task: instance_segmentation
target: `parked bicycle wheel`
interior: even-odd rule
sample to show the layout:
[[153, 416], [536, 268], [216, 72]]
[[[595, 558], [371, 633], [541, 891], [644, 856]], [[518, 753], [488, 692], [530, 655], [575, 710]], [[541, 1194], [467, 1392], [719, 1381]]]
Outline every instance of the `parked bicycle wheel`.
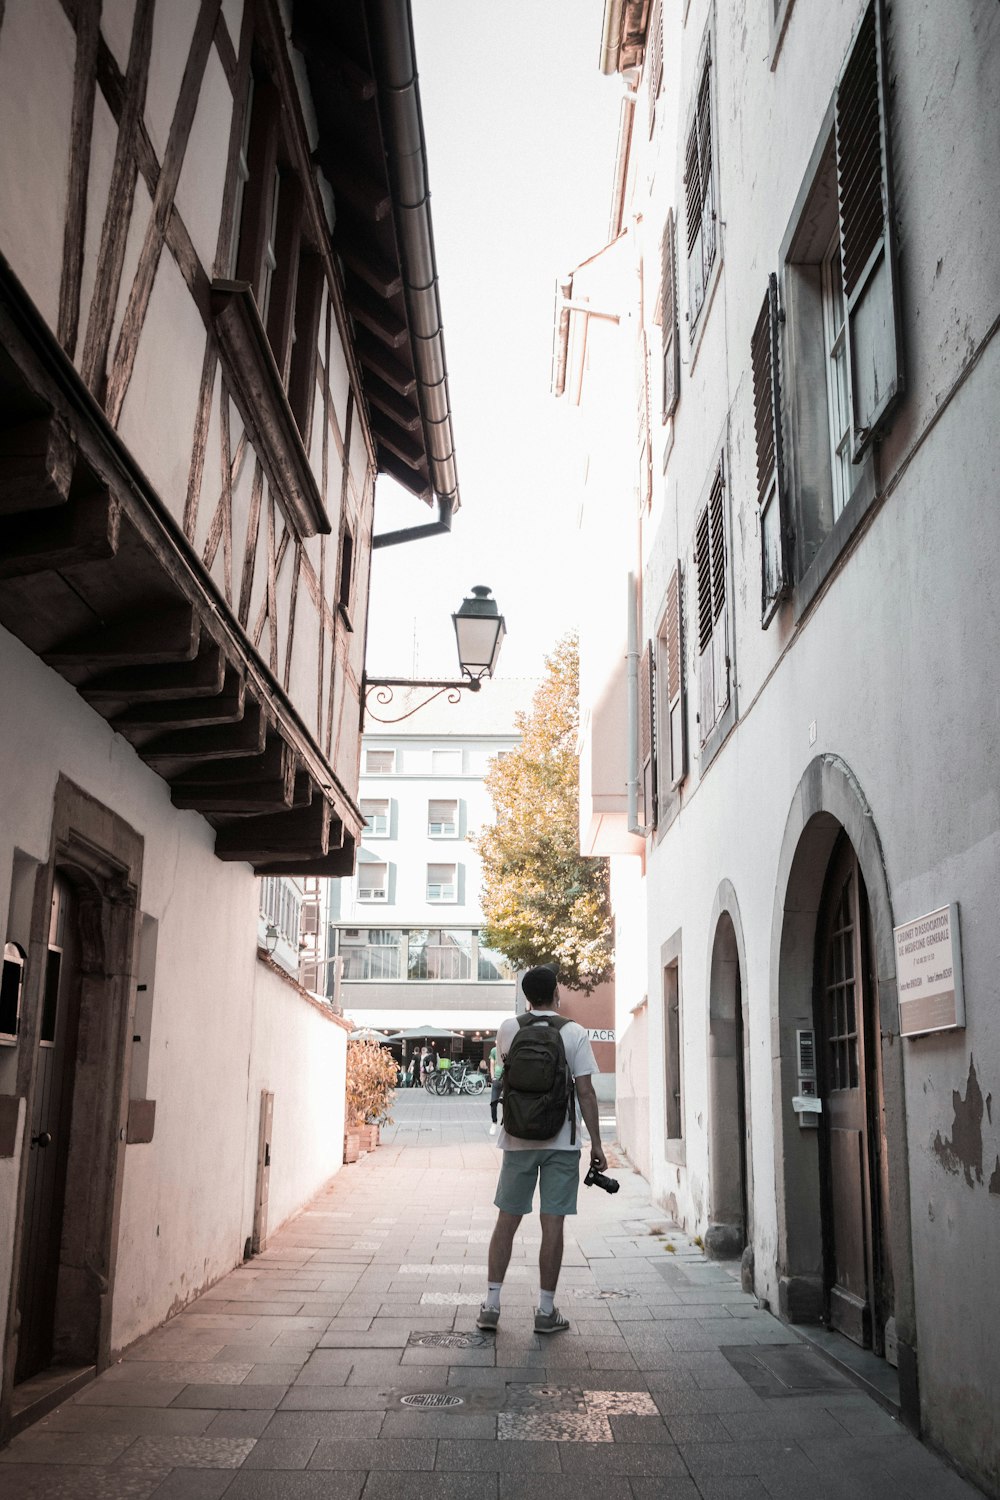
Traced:
[[478, 1096], [483, 1094], [486, 1090], [486, 1079], [481, 1073], [469, 1073], [463, 1081], [462, 1087], [462, 1091], [467, 1094], [473, 1096]]

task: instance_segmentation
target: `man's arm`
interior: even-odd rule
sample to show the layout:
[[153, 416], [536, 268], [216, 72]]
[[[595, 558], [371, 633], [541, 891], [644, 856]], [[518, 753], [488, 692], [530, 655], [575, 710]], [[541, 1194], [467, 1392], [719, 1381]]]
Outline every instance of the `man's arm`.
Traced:
[[583, 1075], [575, 1079], [576, 1092], [584, 1122], [591, 1142], [591, 1159], [600, 1172], [607, 1169], [607, 1161], [601, 1145], [598, 1103], [591, 1075]]

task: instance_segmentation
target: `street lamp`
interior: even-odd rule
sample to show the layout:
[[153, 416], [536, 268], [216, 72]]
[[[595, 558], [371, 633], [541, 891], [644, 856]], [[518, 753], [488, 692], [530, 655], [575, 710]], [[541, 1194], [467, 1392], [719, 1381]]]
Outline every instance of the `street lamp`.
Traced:
[[[462, 679], [455, 681], [444, 681], [431, 679], [375, 678], [365, 677], [363, 685], [366, 713], [378, 723], [399, 723], [441, 695], [446, 693], [448, 702], [458, 704], [462, 691], [479, 692], [484, 678], [493, 676], [506, 630], [505, 622], [488, 586], [475, 586], [452, 616]], [[391, 703], [397, 689], [424, 688], [433, 689], [429, 696], [403, 714], [393, 718], [383, 718], [371, 711], [368, 700], [369, 693], [374, 691], [374, 701], [382, 707]]]

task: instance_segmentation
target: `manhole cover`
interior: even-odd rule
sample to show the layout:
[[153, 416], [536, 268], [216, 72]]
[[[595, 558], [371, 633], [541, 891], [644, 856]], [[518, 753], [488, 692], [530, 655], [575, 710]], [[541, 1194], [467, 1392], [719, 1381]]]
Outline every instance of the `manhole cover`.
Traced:
[[456, 1332], [430, 1332], [426, 1333], [411, 1333], [407, 1344], [412, 1347], [435, 1347], [464, 1349], [484, 1347], [488, 1341], [480, 1334]]
[[637, 1294], [631, 1290], [621, 1289], [606, 1289], [602, 1290], [582, 1288], [572, 1288], [569, 1295], [581, 1300], [595, 1300], [628, 1299], [634, 1298]]
[[463, 1405], [463, 1398], [456, 1395], [437, 1392], [439, 1393], [416, 1393], [401, 1397], [401, 1404], [413, 1408], [451, 1408]]

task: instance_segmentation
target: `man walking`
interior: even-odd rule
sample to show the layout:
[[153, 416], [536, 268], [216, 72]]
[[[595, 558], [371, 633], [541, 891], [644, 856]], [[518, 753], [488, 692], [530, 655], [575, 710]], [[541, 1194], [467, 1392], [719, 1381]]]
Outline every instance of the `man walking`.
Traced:
[[[498, 1029], [496, 1049], [505, 1073], [504, 1116], [497, 1143], [504, 1155], [495, 1200], [499, 1213], [488, 1252], [488, 1289], [476, 1323], [481, 1330], [498, 1328], [501, 1292], [521, 1217], [531, 1212], [536, 1180], [539, 1185], [541, 1236], [539, 1302], [534, 1321], [535, 1333], [546, 1334], [566, 1330], [570, 1325], [553, 1303], [562, 1261], [564, 1217], [576, 1213], [581, 1147], [576, 1099], [590, 1138], [590, 1159], [601, 1172], [608, 1165], [601, 1145], [597, 1099], [591, 1076], [599, 1072], [585, 1028], [559, 1015], [559, 997], [556, 975], [549, 967], [529, 970], [520, 982], [528, 1008], [526, 1015], [506, 1018]], [[515, 1127], [526, 1132], [521, 1137], [513, 1133]]]

